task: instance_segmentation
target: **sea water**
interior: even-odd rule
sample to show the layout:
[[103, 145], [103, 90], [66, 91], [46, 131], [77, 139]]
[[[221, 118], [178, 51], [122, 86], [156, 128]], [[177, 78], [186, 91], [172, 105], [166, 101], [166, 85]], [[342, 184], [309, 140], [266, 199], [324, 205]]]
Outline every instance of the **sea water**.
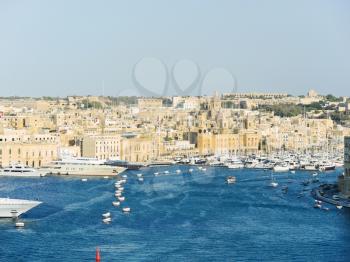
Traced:
[[[6, 197], [39, 200], [44, 203], [23, 215], [19, 220], [25, 223], [24, 229], [16, 229], [11, 219], [0, 219], [0, 261], [94, 261], [96, 246], [101, 250], [101, 261], [349, 261], [350, 231], [350, 210], [346, 209], [339, 210], [328, 204], [329, 211], [313, 208], [314, 201], [310, 195], [310, 189], [319, 183], [303, 186], [300, 182], [311, 178], [311, 172], [277, 173], [273, 176], [280, 185], [276, 188], [268, 187], [271, 180], [271, 171], [241, 169], [209, 168], [205, 171], [189, 166], [174, 166], [168, 167], [149, 168], [137, 171], [127, 171], [128, 178], [123, 194], [126, 198], [121, 207], [131, 207], [131, 213], [127, 214], [123, 213], [120, 207], [113, 206], [116, 179], [90, 178], [85, 183], [78, 178], [66, 177], [20, 178], [0, 178], [0, 197]], [[335, 182], [342, 170], [319, 174], [320, 183], [330, 182]], [[102, 213], [111, 212], [112, 221], [109, 225], [102, 222]], [[226, 182], [226, 177], [231, 175], [237, 176], [237, 183], [229, 186]], [[143, 174], [144, 182], [140, 183], [137, 178], [138, 172]], [[288, 191], [284, 193], [281, 186], [288, 186]], [[195, 170], [191, 173], [187, 171], [191, 168]], [[181, 170], [180, 174], [175, 173], [177, 169]]]

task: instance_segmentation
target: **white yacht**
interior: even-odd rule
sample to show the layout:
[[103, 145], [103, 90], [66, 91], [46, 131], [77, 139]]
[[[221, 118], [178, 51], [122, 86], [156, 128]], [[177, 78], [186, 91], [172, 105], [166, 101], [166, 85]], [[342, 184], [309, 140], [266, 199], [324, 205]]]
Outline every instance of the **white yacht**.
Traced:
[[226, 166], [230, 169], [237, 169], [244, 168], [244, 163], [239, 159], [233, 159], [229, 161], [226, 164]]
[[288, 172], [290, 170], [290, 166], [288, 164], [284, 164], [285, 163], [281, 164], [278, 164], [273, 167], [273, 171], [276, 172]]
[[99, 160], [95, 158], [86, 158], [82, 157], [80, 158], [74, 158], [64, 159], [52, 162], [51, 166], [43, 167], [42, 169], [51, 174], [62, 175], [85, 176], [115, 176], [122, 172], [126, 170], [126, 168], [117, 166], [113, 166], [105, 165], [105, 160]]
[[8, 167], [1, 169], [0, 170], [0, 176], [17, 177], [42, 177], [46, 175], [46, 172], [40, 171], [36, 169], [28, 167], [23, 165], [18, 164], [16, 165], [12, 165]]
[[35, 207], [40, 204], [42, 203], [38, 201], [27, 200], [17, 199], [4, 198], [0, 198], [0, 218], [6, 218], [17, 217]]

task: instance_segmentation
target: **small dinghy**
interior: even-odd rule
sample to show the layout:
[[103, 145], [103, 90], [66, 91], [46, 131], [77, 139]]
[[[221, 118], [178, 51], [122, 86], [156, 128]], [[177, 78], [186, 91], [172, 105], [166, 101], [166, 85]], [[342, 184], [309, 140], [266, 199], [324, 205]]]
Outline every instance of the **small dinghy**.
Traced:
[[236, 183], [236, 177], [234, 176], [228, 176], [226, 180], [228, 184], [232, 184]]
[[22, 222], [16, 222], [15, 224], [16, 228], [22, 228], [26, 225]]
[[127, 213], [131, 212], [131, 208], [129, 207], [126, 207], [122, 208], [122, 211], [125, 213]]
[[108, 212], [101, 215], [105, 218], [107, 218], [111, 216], [111, 214], [112, 213]]
[[121, 202], [125, 200], [125, 197], [120, 197], [122, 196], [118, 197], [118, 200]]
[[127, 178], [127, 175], [122, 175], [122, 176], [124, 179]]
[[169, 171], [165, 170], [167, 171], [164, 171], [164, 174], [169, 174]]
[[139, 174], [137, 174], [138, 179], [139, 178], [143, 176], [140, 172]]
[[315, 203], [314, 208], [318, 208], [321, 209], [322, 208], [321, 204]]
[[88, 179], [84, 178], [80, 180], [83, 182], [87, 182]]
[[102, 177], [105, 179], [109, 179], [109, 177], [107, 176]]
[[138, 180], [139, 182], [143, 182], [144, 180], [144, 178], [143, 177], [139, 177]]
[[274, 181], [273, 180], [270, 184], [270, 187], [276, 188], [278, 185], [278, 183]]
[[157, 176], [159, 175], [159, 172], [155, 172], [154, 175]]
[[107, 224], [111, 222], [111, 218], [109, 217], [102, 220], [102, 221]]
[[177, 169], [179, 170], [176, 170], [176, 172], [177, 174], [181, 173], [181, 170]]
[[340, 210], [341, 209], [344, 207], [340, 205], [336, 205], [336, 208]]
[[206, 170], [206, 168], [201, 168], [203, 169], [201, 170], [205, 172]]
[[192, 173], [193, 171], [192, 167], [190, 170], [189, 168], [189, 172]]
[[121, 197], [122, 195], [122, 193], [118, 192], [119, 193], [115, 193], [115, 197]]
[[294, 170], [292, 170], [291, 173], [294, 174], [297, 172]]
[[120, 206], [120, 202], [118, 201], [114, 201], [113, 200], [112, 205], [116, 207]]

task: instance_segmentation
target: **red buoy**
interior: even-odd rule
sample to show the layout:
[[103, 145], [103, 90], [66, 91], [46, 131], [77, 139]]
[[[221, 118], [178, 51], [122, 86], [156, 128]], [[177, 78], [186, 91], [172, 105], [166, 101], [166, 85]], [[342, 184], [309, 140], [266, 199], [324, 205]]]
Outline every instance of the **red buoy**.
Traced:
[[96, 262], [100, 262], [101, 260], [99, 248], [96, 248]]

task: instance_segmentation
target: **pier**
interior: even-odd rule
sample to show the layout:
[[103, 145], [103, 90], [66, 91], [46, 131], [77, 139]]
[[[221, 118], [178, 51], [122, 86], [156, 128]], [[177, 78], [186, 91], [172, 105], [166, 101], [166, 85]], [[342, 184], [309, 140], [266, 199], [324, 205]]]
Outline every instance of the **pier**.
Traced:
[[311, 195], [316, 199], [333, 205], [346, 207], [350, 208], [350, 199], [339, 198], [339, 200], [333, 198], [334, 195], [338, 195], [340, 193], [336, 184], [323, 184], [316, 188], [315, 188], [311, 191]]

